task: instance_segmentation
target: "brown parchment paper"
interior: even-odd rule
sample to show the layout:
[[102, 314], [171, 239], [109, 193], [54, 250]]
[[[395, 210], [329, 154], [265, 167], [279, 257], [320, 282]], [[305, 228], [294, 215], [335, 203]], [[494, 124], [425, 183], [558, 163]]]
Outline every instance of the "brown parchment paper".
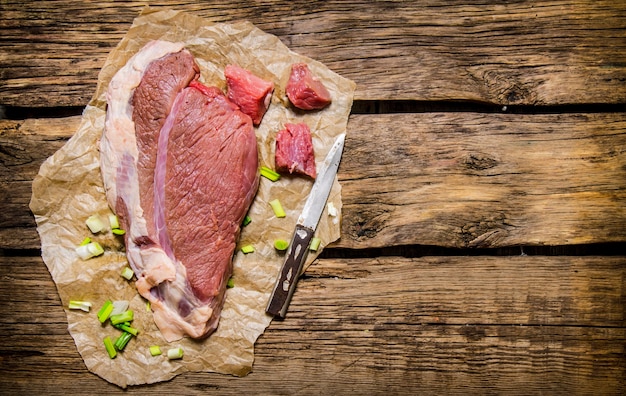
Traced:
[[[254, 358], [254, 344], [272, 320], [264, 311], [284, 257], [274, 250], [273, 241], [278, 238], [289, 240], [299, 214], [313, 182], [303, 177], [283, 177], [275, 184], [263, 178], [249, 213], [253, 222], [243, 229], [238, 247], [252, 243], [257, 251], [246, 256], [238, 250], [234, 257], [234, 288], [228, 289], [218, 330], [204, 341], [185, 339], [168, 344], [153, 323], [152, 315], [133, 285], [118, 274], [127, 263], [122, 241], [107, 231], [93, 236], [83, 223], [89, 215], [96, 213], [105, 216], [112, 212], [106, 202], [99, 165], [98, 143], [103, 130], [106, 107], [105, 93], [111, 77], [136, 52], [151, 39], [183, 41], [196, 58], [201, 70], [201, 82], [225, 88], [223, 69], [229, 63], [238, 64], [265, 79], [274, 81], [276, 87], [270, 108], [256, 131], [261, 165], [273, 167], [274, 137], [286, 122], [305, 122], [311, 127], [317, 164], [322, 162], [337, 135], [345, 132], [352, 103], [355, 84], [331, 71], [321, 63], [292, 52], [276, 37], [260, 30], [250, 23], [214, 24], [205, 19], [181, 12], [146, 8], [136, 19], [126, 35], [108, 57], [101, 71], [96, 93], [84, 111], [80, 126], [66, 145], [45, 161], [34, 181], [30, 207], [35, 216], [41, 241], [43, 259], [53, 278], [66, 311], [69, 331], [88, 369], [108, 381], [121, 387], [167, 380], [185, 371], [208, 371], [243, 376], [251, 371]], [[333, 103], [323, 111], [298, 113], [289, 107], [284, 91], [291, 63], [306, 62], [314, 74], [320, 77], [332, 95]], [[98, 323], [96, 313], [107, 299], [129, 301], [136, 314], [133, 325], [141, 331], [115, 359], [110, 359], [103, 346], [103, 338], [108, 335], [114, 340], [120, 333], [116, 328]], [[329, 200], [338, 210], [338, 216], [330, 216], [325, 209], [317, 231], [323, 247], [340, 237], [341, 189], [336, 178]], [[105, 247], [104, 255], [83, 262], [74, 250], [87, 235]], [[162, 350], [181, 346], [185, 351], [184, 359], [170, 361], [164, 356], [151, 357], [148, 347], [159, 344]], [[94, 304], [90, 313], [66, 309], [70, 300], [85, 300]], [[287, 214], [286, 218], [276, 219], [268, 201], [279, 198]], [[321, 250], [308, 255], [307, 266], [317, 257]]]

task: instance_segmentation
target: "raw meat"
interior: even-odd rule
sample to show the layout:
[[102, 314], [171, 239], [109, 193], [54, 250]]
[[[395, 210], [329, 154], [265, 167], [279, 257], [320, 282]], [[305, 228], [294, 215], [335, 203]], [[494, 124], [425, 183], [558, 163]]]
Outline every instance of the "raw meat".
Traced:
[[284, 129], [278, 132], [276, 139], [275, 156], [275, 163], [276, 169], [280, 172], [297, 173], [310, 176], [312, 178], [316, 178], [316, 166], [311, 134], [308, 126], [303, 123], [296, 124], [286, 123]]
[[266, 81], [256, 76], [249, 71], [235, 65], [227, 65], [224, 71], [228, 89], [228, 98], [240, 107], [241, 111], [251, 117], [254, 125], [259, 125], [265, 113], [269, 107], [274, 86], [272, 82]]
[[[134, 124], [138, 150], [137, 167], [147, 174], [154, 174], [156, 162], [156, 149], [158, 143], [159, 133], [165, 122], [177, 94], [193, 80], [199, 76], [199, 70], [192, 56], [188, 51], [182, 50], [160, 58], [151, 62], [131, 97], [131, 103], [133, 107], [132, 120]], [[142, 205], [149, 235], [154, 235], [154, 222], [153, 205]], [[154, 190], [154, 177], [139, 177], [139, 189], [144, 197]]]
[[258, 184], [258, 158], [256, 140], [251, 119], [226, 98], [218, 88], [204, 86], [197, 81], [198, 69], [192, 57], [180, 43], [155, 41], [148, 44], [129, 61], [112, 79], [107, 94], [108, 107], [104, 133], [101, 142], [101, 166], [108, 200], [125, 230], [127, 257], [137, 277], [136, 286], [140, 294], [151, 302], [155, 322], [166, 340], [172, 341], [187, 335], [193, 338], [207, 337], [217, 327], [223, 303], [227, 282], [232, 272], [232, 257], [242, 221], [255, 195]]
[[299, 109], [310, 110], [322, 109], [331, 103], [331, 97], [328, 90], [318, 78], [314, 77], [306, 63], [297, 63], [292, 65], [290, 77], [287, 84], [286, 91], [287, 96], [292, 104]]

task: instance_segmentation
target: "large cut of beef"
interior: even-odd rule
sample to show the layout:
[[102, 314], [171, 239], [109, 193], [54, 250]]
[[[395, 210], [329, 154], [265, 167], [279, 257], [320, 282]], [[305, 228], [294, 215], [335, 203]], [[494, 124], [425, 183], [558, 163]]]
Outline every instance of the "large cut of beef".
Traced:
[[179, 43], [152, 41], [131, 58], [111, 80], [107, 94], [107, 113], [104, 132], [101, 141], [101, 166], [108, 202], [120, 219], [125, 235], [127, 257], [137, 277], [136, 286], [140, 294], [151, 302], [155, 322], [166, 339], [172, 341], [187, 335], [193, 338], [207, 337], [217, 327], [223, 303], [227, 282], [232, 273], [232, 258], [240, 231], [240, 225], [255, 195], [258, 184], [258, 163], [257, 144], [251, 118], [226, 98], [218, 88], [206, 86], [198, 82], [199, 70], [191, 54]]

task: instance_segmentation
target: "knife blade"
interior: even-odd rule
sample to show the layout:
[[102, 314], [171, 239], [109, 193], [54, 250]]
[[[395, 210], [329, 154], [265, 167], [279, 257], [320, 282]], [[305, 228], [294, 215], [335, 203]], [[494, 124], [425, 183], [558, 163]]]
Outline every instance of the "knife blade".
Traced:
[[342, 155], [345, 138], [345, 133], [338, 136], [322, 164], [322, 169], [319, 173], [297, 221], [284, 263], [278, 275], [267, 307], [266, 312], [274, 316], [284, 318], [294, 292], [308, 252], [310, 242], [314, 234], [322, 214], [332, 187]]

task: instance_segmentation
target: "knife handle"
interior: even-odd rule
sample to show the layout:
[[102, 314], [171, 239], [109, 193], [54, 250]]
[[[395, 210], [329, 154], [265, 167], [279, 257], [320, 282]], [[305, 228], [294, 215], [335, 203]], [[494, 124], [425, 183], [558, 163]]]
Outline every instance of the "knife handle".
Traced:
[[314, 230], [300, 225], [296, 225], [295, 231], [284, 263], [279, 274], [267, 307], [266, 312], [272, 315], [284, 318], [291, 299], [296, 287], [297, 282], [303, 267], [304, 262], [308, 252], [309, 245], [314, 233]]

